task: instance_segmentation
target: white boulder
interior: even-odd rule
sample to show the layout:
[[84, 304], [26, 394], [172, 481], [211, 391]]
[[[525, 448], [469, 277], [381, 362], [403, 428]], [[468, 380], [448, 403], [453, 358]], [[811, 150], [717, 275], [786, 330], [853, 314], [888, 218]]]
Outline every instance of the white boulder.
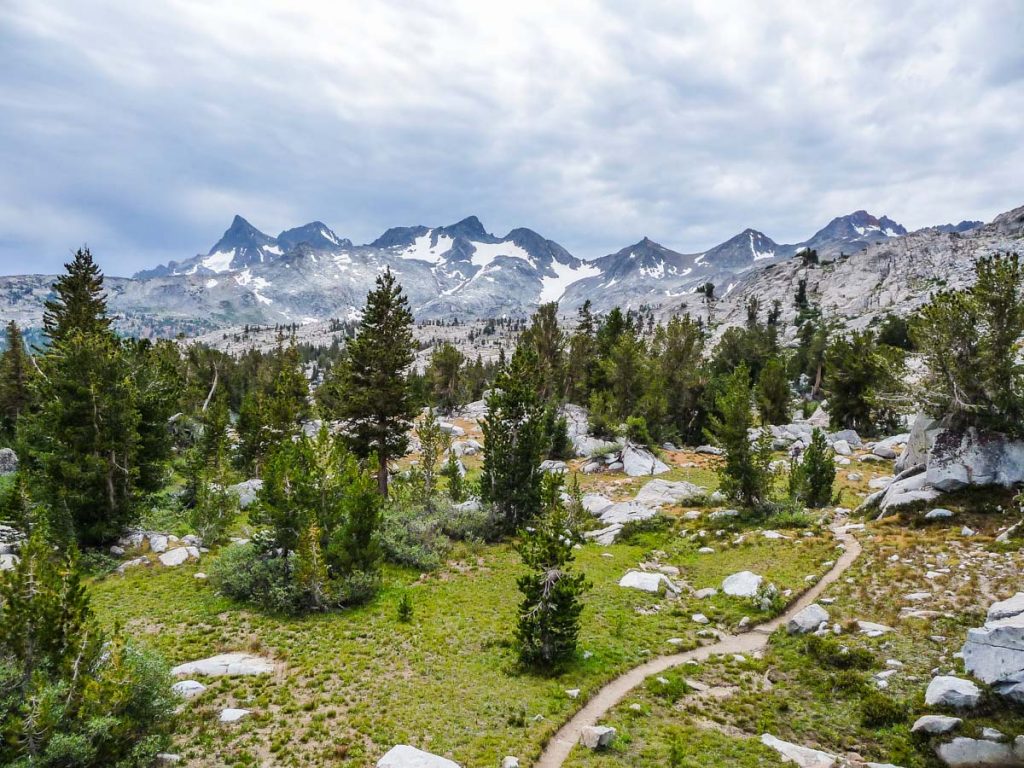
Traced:
[[604, 748], [610, 745], [614, 739], [616, 732], [615, 728], [606, 726], [586, 726], [581, 730], [580, 743], [584, 746], [590, 749], [599, 749]]
[[815, 631], [820, 627], [823, 622], [829, 621], [829, 613], [823, 607], [816, 603], [812, 603], [794, 615], [786, 624], [788, 634], [803, 634]]
[[181, 565], [190, 560], [198, 560], [201, 556], [198, 548], [194, 546], [186, 546], [184, 547], [178, 547], [162, 553], [158, 558], [163, 565], [169, 567], [176, 567]]
[[940, 675], [933, 678], [926, 689], [925, 701], [928, 706], [943, 706], [958, 709], [970, 709], [976, 707], [981, 699], [981, 691], [976, 684], [968, 680], [946, 675]]
[[623, 471], [630, 477], [648, 476], [661, 474], [669, 471], [669, 467], [647, 449], [627, 441], [622, 450], [620, 460], [623, 465]]
[[231, 723], [236, 722], [248, 716], [251, 712], [250, 710], [237, 708], [226, 708], [220, 712], [219, 721], [222, 723]]
[[759, 590], [763, 581], [763, 577], [747, 570], [732, 574], [725, 578], [722, 583], [722, 591], [728, 595], [738, 597], [755, 597]]
[[831, 768], [837, 764], [838, 757], [829, 753], [784, 741], [770, 734], [762, 734], [761, 743], [779, 753], [783, 761], [795, 763], [800, 768]]
[[376, 763], [377, 768], [461, 768], [458, 764], [446, 758], [423, 751], [408, 745], [395, 745]]
[[666, 589], [675, 593], [679, 593], [680, 589], [663, 573], [630, 570], [622, 577], [618, 583], [620, 587], [631, 588], [655, 594], [660, 593], [663, 585]]
[[271, 674], [274, 670], [274, 663], [269, 659], [251, 654], [238, 652], [217, 655], [197, 661], [185, 663], [172, 668], [171, 674], [180, 677], [192, 675], [211, 676], [239, 676]]
[[172, 685], [172, 691], [179, 696], [186, 699], [190, 699], [200, 695], [206, 690], [206, 686], [194, 680], [182, 680]]
[[634, 501], [649, 506], [656, 507], [664, 505], [685, 504], [692, 504], [702, 500], [707, 496], [707, 489], [684, 481], [677, 482], [655, 479], [646, 483], [636, 496]]
[[1015, 766], [1024, 766], [1024, 745], [1018, 743], [1014, 745], [964, 737], [956, 737], [951, 742], [937, 746], [936, 752], [941, 761], [950, 768], [982, 768], [986, 766], [999, 766], [1005, 768], [1011, 768]]
[[949, 733], [959, 727], [963, 722], [961, 718], [941, 715], [925, 715], [918, 718], [911, 728], [911, 732], [916, 733], [925, 733], [931, 735], [941, 735]]

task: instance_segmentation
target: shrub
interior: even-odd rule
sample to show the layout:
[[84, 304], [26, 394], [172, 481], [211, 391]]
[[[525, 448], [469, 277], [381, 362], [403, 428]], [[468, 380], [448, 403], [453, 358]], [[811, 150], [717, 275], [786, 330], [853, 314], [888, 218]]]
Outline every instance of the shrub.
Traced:
[[650, 446], [655, 443], [648, 428], [647, 420], [642, 416], [629, 416], [626, 421], [626, 437], [631, 441], [641, 445]]
[[398, 621], [402, 623], [411, 623], [413, 616], [413, 605], [408, 593], [403, 593], [398, 603], [396, 611]]
[[824, 433], [816, 428], [813, 432], [811, 443], [804, 453], [802, 463], [792, 462], [790, 472], [790, 498], [812, 508], [819, 508], [827, 505], [831, 502], [836, 471], [833, 453], [827, 443]]
[[905, 703], [896, 700], [876, 690], [872, 690], [865, 695], [861, 702], [861, 721], [863, 726], [874, 728], [885, 727], [902, 722], [908, 717], [909, 709]]
[[836, 669], [847, 670], [866, 670], [872, 668], [875, 662], [874, 655], [866, 648], [855, 647], [851, 648], [843, 645], [833, 637], [821, 637], [812, 634], [805, 640], [805, 651], [824, 666]]

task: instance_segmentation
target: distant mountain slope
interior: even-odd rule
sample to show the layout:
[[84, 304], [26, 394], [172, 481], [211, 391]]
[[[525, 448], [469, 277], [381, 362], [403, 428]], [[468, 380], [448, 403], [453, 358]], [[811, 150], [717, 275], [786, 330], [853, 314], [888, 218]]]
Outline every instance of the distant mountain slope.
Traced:
[[[302, 324], [357, 316], [378, 274], [389, 268], [399, 276], [417, 319], [463, 319], [527, 315], [541, 303], [558, 300], [563, 314], [570, 314], [588, 300], [596, 311], [647, 306], [659, 312], [706, 312], [706, 302], [695, 292], [700, 285], [713, 283], [717, 318], [732, 323], [741, 297], [759, 292], [766, 296], [787, 295], [801, 260], [792, 258], [805, 248], [815, 248], [823, 260], [836, 259], [836, 264], [818, 271], [843, 275], [844, 286], [821, 285], [822, 296], [853, 307], [859, 294], [895, 269], [876, 253], [904, 254], [914, 263], [896, 272], [918, 271], [911, 287], [899, 287], [898, 296], [970, 267], [930, 258], [927, 250], [958, 239], [976, 244], [979, 252], [990, 246], [1006, 247], [1007, 237], [992, 235], [991, 226], [969, 221], [909, 233], [893, 220], [859, 211], [834, 219], [803, 243], [779, 244], [763, 233], [750, 228], [701, 253], [678, 253], [647, 238], [601, 258], [585, 262], [531, 229], [515, 228], [502, 237], [489, 233], [475, 215], [441, 227], [414, 226], [390, 228], [368, 245], [355, 245], [318, 220], [270, 237], [238, 215], [207, 253], [139, 272], [132, 278], [107, 278], [107, 288], [118, 328], [126, 333], [150, 336], [203, 333], [246, 324]], [[54, 276], [0, 276], [0, 320], [14, 319], [31, 332], [41, 324], [43, 302], [49, 295]], [[854, 275], [845, 275], [851, 263], [866, 265]], [[920, 259], [908, 255], [925, 249]]]

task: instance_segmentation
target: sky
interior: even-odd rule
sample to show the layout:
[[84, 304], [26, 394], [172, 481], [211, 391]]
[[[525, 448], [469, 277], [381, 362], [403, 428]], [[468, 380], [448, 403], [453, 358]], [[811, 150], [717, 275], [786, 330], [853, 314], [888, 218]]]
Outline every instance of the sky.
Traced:
[[530, 227], [584, 258], [596, 258], [648, 236], [677, 251], [697, 253], [751, 226], [780, 242], [802, 241], [834, 217], [859, 209], [888, 215], [909, 228], [992, 216], [1024, 204], [1024, 4], [1018, 0], [843, 2], [518, 0], [514, 3], [444, 0], [296, 2], [183, 0], [0, 0], [0, 275], [58, 271], [76, 247], [87, 243], [107, 274], [120, 275], [208, 250], [238, 213], [269, 234], [318, 219], [357, 243], [369, 242], [390, 226], [448, 224], [473, 214], [499, 236], [518, 226]]

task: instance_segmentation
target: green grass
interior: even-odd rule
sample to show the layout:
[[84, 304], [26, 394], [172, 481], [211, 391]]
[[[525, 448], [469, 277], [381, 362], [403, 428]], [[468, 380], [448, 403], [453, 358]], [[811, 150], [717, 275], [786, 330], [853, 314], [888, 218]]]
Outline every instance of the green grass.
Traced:
[[[578, 551], [577, 563], [594, 585], [586, 600], [578, 659], [571, 667], [552, 679], [518, 670], [512, 639], [518, 600], [515, 579], [522, 572], [518, 557], [508, 545], [460, 547], [444, 570], [428, 575], [388, 568], [384, 590], [371, 605], [341, 613], [295, 619], [266, 616], [223, 599], [192, 575], [198, 567], [142, 569], [94, 583], [94, 604], [105, 623], [120, 622], [132, 636], [160, 651], [174, 664], [230, 650], [255, 650], [280, 660], [282, 672], [268, 679], [221, 679], [185, 708], [176, 743], [190, 765], [256, 765], [273, 758], [274, 764], [285, 765], [371, 765], [392, 744], [403, 742], [452, 757], [465, 766], [493, 766], [505, 753], [532, 759], [545, 741], [603, 682], [650, 657], [700, 643], [690, 616], [699, 610], [727, 629], [743, 616], [762, 617], [748, 601], [727, 598], [671, 600], [616, 586], [621, 575], [659, 550], [662, 563], [677, 565], [693, 587], [717, 586], [723, 577], [742, 568], [762, 573], [782, 588], [802, 589], [805, 575], [823, 572], [823, 562], [835, 556], [831, 537], [769, 541], [753, 535], [734, 547], [731, 534], [714, 537], [715, 555], [699, 555], [695, 550], [705, 542], [682, 537], [696, 529], [675, 528], [636, 535], [631, 543], [604, 548], [591, 544]], [[232, 727], [218, 725], [215, 714], [226, 705], [254, 709], [255, 716]], [[411, 596], [414, 618], [407, 624], [397, 620], [397, 603], [404, 592]], [[579, 700], [568, 699], [565, 689], [581, 688]], [[681, 647], [668, 644], [668, 638], [683, 638]]]

